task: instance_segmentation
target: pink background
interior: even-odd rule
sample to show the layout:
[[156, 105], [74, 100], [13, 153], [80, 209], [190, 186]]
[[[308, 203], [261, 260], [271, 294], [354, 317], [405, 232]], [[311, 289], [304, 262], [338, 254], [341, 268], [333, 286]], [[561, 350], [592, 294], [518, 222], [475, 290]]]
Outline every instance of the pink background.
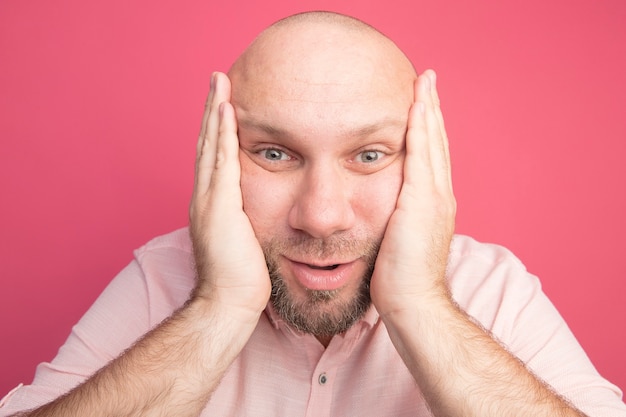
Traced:
[[226, 69], [257, 32], [280, 16], [311, 9], [329, 9], [350, 13], [373, 24], [398, 42], [421, 71], [429, 66], [438, 70], [441, 94], [451, 143], [455, 184], [459, 204], [458, 231], [510, 247], [543, 282], [544, 287], [602, 373], [622, 388], [626, 388], [626, 360], [624, 249], [626, 199], [624, 191], [626, 144], [626, 4], [623, 0], [427, 1], [265, 1], [256, 3], [216, 1], [165, 1], [1, 0], [0, 5], [0, 339], [0, 393], [21, 382], [30, 383], [37, 362], [51, 359], [71, 328], [113, 276], [131, 260], [131, 251], [152, 237], [185, 225], [192, 184], [194, 147], [211, 71]]

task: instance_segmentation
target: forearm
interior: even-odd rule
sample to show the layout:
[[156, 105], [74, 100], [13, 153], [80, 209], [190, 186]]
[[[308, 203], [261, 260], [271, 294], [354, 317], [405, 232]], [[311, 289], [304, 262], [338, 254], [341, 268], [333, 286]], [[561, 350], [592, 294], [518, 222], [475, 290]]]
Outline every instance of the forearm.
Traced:
[[254, 329], [254, 323], [235, 323], [225, 314], [201, 299], [189, 303], [137, 342], [123, 354], [96, 373], [84, 383], [63, 396], [36, 410], [17, 415], [22, 416], [73, 416], [96, 415], [119, 416], [198, 416], [227, 368], [239, 353]]
[[439, 301], [423, 303], [412, 312], [395, 313], [383, 318], [393, 342], [421, 389], [435, 416], [529, 416], [584, 416], [528, 370], [524, 364], [510, 353], [450, 301]]

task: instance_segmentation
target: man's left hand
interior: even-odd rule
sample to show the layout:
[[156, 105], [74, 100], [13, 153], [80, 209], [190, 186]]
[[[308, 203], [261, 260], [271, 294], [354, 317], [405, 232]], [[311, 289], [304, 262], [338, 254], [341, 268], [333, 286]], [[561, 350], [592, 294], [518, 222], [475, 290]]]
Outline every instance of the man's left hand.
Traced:
[[406, 153], [404, 165], [404, 179], [394, 212], [389, 221], [376, 263], [371, 285], [372, 300], [382, 318], [395, 314], [412, 311], [416, 304], [431, 300], [448, 301], [450, 297], [445, 275], [450, 246], [454, 231], [456, 208], [452, 187], [448, 142], [435, 84], [436, 76], [431, 69], [419, 76], [414, 85], [414, 103], [410, 109], [406, 139]]

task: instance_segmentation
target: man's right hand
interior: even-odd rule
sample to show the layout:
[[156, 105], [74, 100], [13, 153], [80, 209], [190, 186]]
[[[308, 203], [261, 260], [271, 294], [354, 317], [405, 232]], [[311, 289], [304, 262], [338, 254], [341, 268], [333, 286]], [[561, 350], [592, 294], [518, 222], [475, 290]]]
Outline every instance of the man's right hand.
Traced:
[[248, 341], [269, 298], [271, 284], [263, 254], [247, 216], [244, 212], [240, 185], [239, 148], [234, 110], [230, 102], [230, 82], [225, 74], [214, 73], [199, 140], [194, 191], [190, 208], [191, 233], [197, 269], [197, 283], [189, 302], [138, 340], [135, 344], [70, 392], [39, 408], [18, 415], [22, 417], [86, 415], [163, 416], [198, 417], [226, 371]]
[[197, 283], [191, 299], [206, 299], [212, 306], [226, 313], [233, 319], [256, 324], [260, 314], [268, 302], [271, 286], [264, 256], [248, 217], [244, 212], [240, 184], [239, 144], [237, 134], [237, 125], [233, 107], [230, 103], [231, 85], [226, 74], [217, 72], [212, 75], [210, 92], [206, 103], [197, 150], [194, 190], [190, 206], [190, 233], [193, 245], [197, 274]]

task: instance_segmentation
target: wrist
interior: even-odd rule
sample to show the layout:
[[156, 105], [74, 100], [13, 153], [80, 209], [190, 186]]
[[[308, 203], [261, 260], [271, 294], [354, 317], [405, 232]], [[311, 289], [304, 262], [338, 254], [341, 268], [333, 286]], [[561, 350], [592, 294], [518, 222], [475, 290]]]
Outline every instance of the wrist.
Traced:
[[380, 317], [389, 331], [401, 335], [411, 335], [417, 332], [429, 331], [430, 328], [439, 326], [443, 323], [459, 317], [460, 311], [456, 303], [447, 292], [443, 293], [436, 293], [414, 297], [409, 301], [396, 304], [394, 308], [390, 308], [382, 312], [379, 311]]
[[194, 294], [187, 302], [183, 308], [184, 312], [182, 314], [186, 315], [201, 328], [204, 327], [216, 328], [217, 327], [225, 329], [227, 334], [231, 332], [234, 334], [245, 335], [251, 334], [257, 324], [264, 309], [244, 307], [227, 303], [211, 297]]
[[[422, 283], [414, 288], [399, 291], [389, 288], [372, 293], [372, 299], [381, 318], [385, 320], [401, 320], [405, 318], [426, 317], [435, 314], [439, 311], [444, 311], [458, 308], [445, 281], [441, 280], [442, 281], [428, 285]], [[384, 293], [384, 297], [377, 296]]]

